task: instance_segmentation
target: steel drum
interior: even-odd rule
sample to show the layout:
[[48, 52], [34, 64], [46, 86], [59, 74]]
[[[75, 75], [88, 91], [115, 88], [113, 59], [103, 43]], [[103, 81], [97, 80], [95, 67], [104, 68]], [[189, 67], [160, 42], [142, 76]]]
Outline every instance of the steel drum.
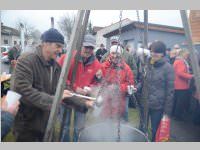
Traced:
[[118, 134], [118, 130], [117, 123], [105, 122], [106, 123], [101, 123], [89, 126], [90, 127], [85, 128], [80, 132], [78, 141], [81, 142], [148, 142], [148, 140], [146, 136], [142, 132], [135, 128], [127, 124], [121, 123], [120, 126], [120, 139], [119, 141]]

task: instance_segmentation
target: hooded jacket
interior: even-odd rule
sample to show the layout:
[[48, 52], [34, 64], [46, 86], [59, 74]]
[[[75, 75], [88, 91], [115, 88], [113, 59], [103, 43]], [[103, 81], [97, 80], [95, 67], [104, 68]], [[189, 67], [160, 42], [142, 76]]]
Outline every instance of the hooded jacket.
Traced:
[[[106, 84], [104, 85], [102, 85], [104, 90], [102, 95], [105, 96], [104, 107], [104, 112], [103, 110], [104, 115], [109, 116], [116, 116], [116, 115], [118, 111], [118, 105], [114, 102], [120, 102], [120, 112], [121, 114], [124, 112], [125, 98], [127, 91], [127, 86], [130, 85], [134, 85], [134, 76], [130, 68], [125, 62], [123, 59], [122, 59], [120, 64], [114, 65], [112, 63], [109, 56], [106, 61], [102, 64], [103, 75], [103, 79], [102, 84]], [[119, 90], [118, 88], [119, 86]]]
[[[78, 61], [78, 62], [76, 75], [73, 86], [73, 90], [75, 91], [77, 87], [84, 88], [84, 86], [89, 86], [93, 84], [95, 75], [98, 70], [101, 69], [101, 65], [95, 57], [96, 56], [92, 55], [85, 64], [83, 62], [81, 57]], [[75, 51], [73, 55], [73, 56], [70, 67], [68, 75], [67, 85], [70, 85], [70, 81], [72, 80], [72, 75], [75, 63], [75, 58], [77, 51]], [[62, 66], [63, 66], [64, 60], [66, 56], [66, 54], [65, 54], [61, 56], [61, 57], [58, 61], [58, 63]]]

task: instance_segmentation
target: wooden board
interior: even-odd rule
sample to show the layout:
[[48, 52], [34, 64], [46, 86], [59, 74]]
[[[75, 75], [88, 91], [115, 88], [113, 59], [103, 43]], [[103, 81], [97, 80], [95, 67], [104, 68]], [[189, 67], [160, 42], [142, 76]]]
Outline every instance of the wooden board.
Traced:
[[192, 39], [194, 44], [199, 43], [200, 43], [200, 10], [190, 10], [190, 14], [189, 17], [192, 33]]

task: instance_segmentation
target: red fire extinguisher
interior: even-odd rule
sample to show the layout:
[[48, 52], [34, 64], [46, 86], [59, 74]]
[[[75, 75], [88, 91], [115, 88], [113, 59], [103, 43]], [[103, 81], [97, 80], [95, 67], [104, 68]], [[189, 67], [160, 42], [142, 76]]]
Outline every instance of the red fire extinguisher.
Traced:
[[170, 135], [170, 120], [168, 116], [167, 115], [163, 115], [163, 116], [160, 122], [159, 128], [157, 129], [156, 136], [156, 142], [165, 142], [169, 141]]

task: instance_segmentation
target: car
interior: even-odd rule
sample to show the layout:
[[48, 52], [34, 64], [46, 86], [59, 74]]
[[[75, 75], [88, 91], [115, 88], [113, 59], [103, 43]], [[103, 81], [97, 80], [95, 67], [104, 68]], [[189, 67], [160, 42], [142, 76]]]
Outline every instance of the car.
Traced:
[[8, 57], [8, 53], [11, 47], [12, 46], [0, 46], [1, 50], [1, 61], [5, 63], [8, 63], [9, 61]]

